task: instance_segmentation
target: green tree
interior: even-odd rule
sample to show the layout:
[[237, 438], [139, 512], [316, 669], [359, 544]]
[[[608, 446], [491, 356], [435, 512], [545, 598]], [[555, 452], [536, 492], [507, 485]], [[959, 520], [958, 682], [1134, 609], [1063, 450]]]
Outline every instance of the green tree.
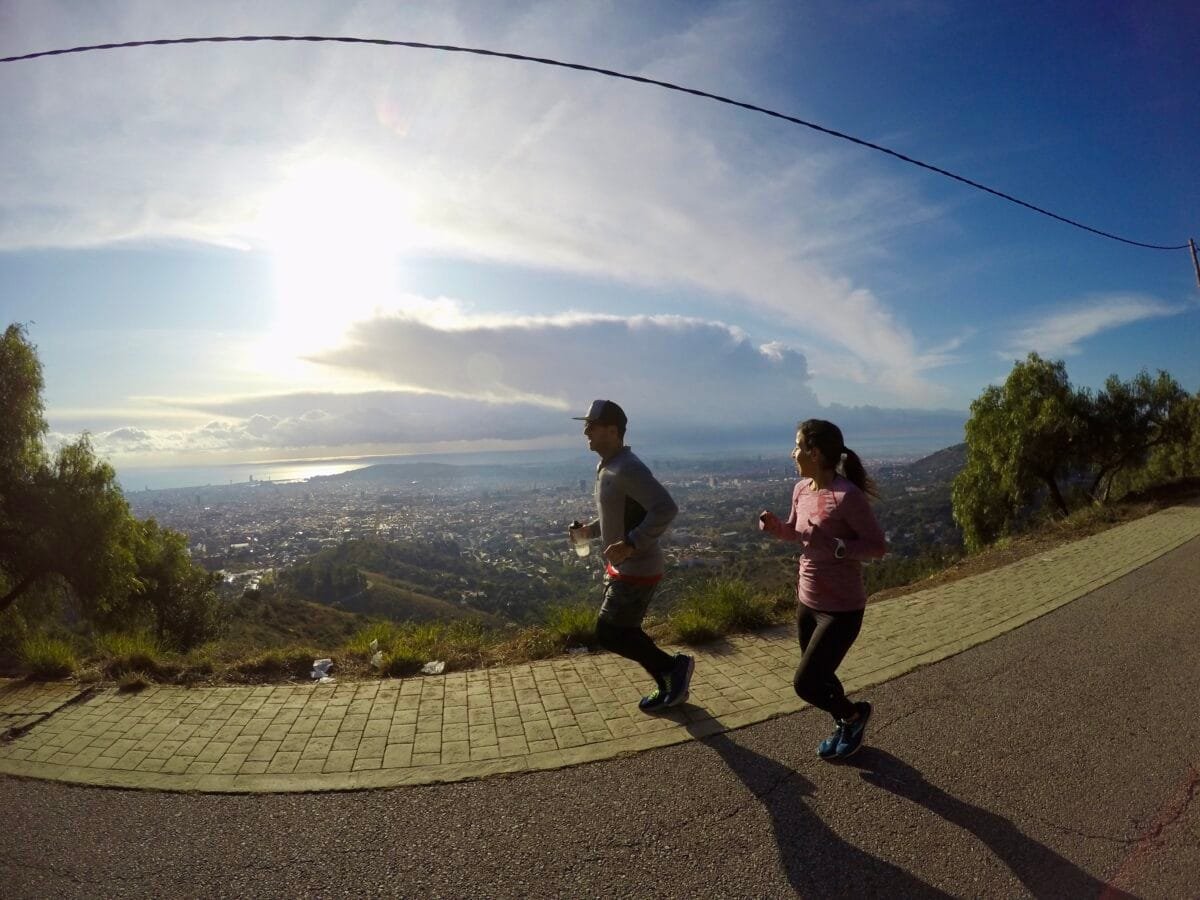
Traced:
[[159, 644], [185, 650], [217, 635], [224, 624], [221, 605], [214, 590], [221, 577], [207, 572], [193, 563], [187, 551], [185, 535], [162, 527], [152, 519], [136, 523], [134, 530], [134, 550], [138, 586], [130, 595], [130, 605], [151, 618]]
[[0, 397], [5, 425], [0, 431], [0, 616], [23, 597], [42, 611], [64, 594], [74, 601], [84, 621], [118, 627], [152, 618], [162, 638], [184, 646], [213, 632], [216, 610], [211, 578], [188, 559], [182, 536], [133, 518], [110, 465], [96, 458], [87, 434], [59, 448], [51, 457], [44, 448], [43, 378], [40, 361], [22, 326], [11, 325], [0, 340]]
[[1114, 480], [1125, 469], [1144, 466], [1152, 450], [1161, 447], [1187, 446], [1194, 429], [1188, 395], [1170, 375], [1160, 370], [1154, 378], [1144, 370], [1130, 382], [1123, 382], [1114, 374], [1107, 379], [1104, 389], [1093, 400], [1089, 414], [1086, 446], [1094, 471], [1090, 492], [1095, 500], [1102, 502], [1108, 499]]
[[1019, 513], [1033, 504], [1039, 491], [1044, 489], [1055, 509], [1064, 516], [1068, 510], [1059, 482], [1080, 463], [1089, 402], [1086, 394], [1071, 388], [1063, 362], [1046, 360], [1031, 352], [1025, 361], [1017, 362], [1002, 387], [990, 386], [971, 404], [971, 415], [966, 425], [967, 463], [955, 480], [952, 493], [954, 514], [969, 549], [977, 549], [1008, 529]]

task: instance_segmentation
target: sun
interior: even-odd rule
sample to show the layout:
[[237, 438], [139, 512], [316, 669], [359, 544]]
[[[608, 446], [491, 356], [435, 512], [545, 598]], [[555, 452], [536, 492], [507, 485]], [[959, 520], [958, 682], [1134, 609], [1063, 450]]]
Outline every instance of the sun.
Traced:
[[396, 182], [360, 163], [321, 159], [294, 168], [264, 204], [258, 233], [272, 259], [276, 305], [272, 342], [280, 353], [294, 357], [337, 344], [348, 326], [392, 305], [399, 294], [398, 263], [411, 237], [411, 222], [404, 193]]

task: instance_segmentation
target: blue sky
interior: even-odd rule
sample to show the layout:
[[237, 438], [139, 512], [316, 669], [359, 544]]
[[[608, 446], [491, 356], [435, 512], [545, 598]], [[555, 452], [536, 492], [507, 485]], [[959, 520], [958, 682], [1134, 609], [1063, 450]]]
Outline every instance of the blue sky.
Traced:
[[[626, 405], [634, 444], [718, 445], [739, 434], [788, 437], [796, 419], [824, 413], [848, 423], [848, 442], [885, 422], [943, 437], [982, 390], [1031, 350], [1065, 360], [1073, 381], [1097, 388], [1108, 375], [1166, 368], [1190, 391], [1200, 390], [1200, 295], [1188, 254], [1134, 248], [1085, 233], [863, 148], [743, 110], [595, 75], [479, 57], [376, 47], [250, 44], [145, 48], [49, 58], [0, 66], [0, 320], [26, 322], [45, 366], [47, 414], [55, 440], [89, 430], [99, 451], [120, 467], [426, 451], [575, 446], [577, 413], [598, 395]], [[0, 56], [115, 40], [253, 33], [333, 34], [459, 44], [564, 59], [671, 81], [765, 106], [879, 143], [1091, 225], [1144, 242], [1175, 245], [1198, 236], [1200, 16], [1194, 5], [980, 4], [911, 1], [871, 3], [204, 4], [15, 2], [0, 6]]]

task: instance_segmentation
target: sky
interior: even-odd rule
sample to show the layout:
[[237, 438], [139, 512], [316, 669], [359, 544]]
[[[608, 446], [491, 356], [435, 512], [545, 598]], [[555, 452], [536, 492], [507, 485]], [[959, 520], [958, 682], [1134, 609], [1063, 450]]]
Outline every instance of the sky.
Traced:
[[[591, 73], [463, 54], [377, 46], [260, 43], [183, 45], [105, 51], [0, 64], [0, 325], [23, 322], [43, 364], [51, 444], [88, 432], [98, 452], [120, 470], [247, 461], [580, 446], [578, 415], [598, 396], [624, 405], [633, 446], [703, 450], [757, 442], [789, 450], [796, 420], [818, 416], [842, 423], [849, 447], [890, 432], [942, 447], [960, 435], [971, 401], [1031, 351], [1065, 362], [1073, 384], [1099, 389], [1106, 377], [1166, 369], [1189, 391], [1200, 390], [1200, 293], [1189, 252], [1141, 249], [1081, 231], [875, 151], [739, 108]], [[452, 44], [565, 60], [671, 82], [777, 110], [896, 150], [1102, 230], [1147, 243], [1174, 245], [1200, 235], [1199, 9], [1193, 4], [868, 2], [227, 3], [8, 1], [0, 3], [0, 57], [102, 42], [235, 34], [324, 34]]]

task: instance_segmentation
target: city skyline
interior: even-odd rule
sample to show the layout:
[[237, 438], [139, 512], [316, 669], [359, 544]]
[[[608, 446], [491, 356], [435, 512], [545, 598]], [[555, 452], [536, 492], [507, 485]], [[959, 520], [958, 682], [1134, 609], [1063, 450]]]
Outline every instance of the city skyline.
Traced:
[[[11, 166], [0, 182], [0, 314], [26, 324], [44, 365], [52, 441], [89, 431], [100, 454], [122, 468], [431, 452], [568, 449], [580, 442], [575, 417], [598, 395], [626, 405], [640, 448], [764, 443], [810, 414], [848, 422], [848, 442], [903, 426], [939, 447], [977, 394], [1032, 350], [1065, 361], [1073, 382], [1096, 389], [1107, 375], [1165, 368], [1191, 392], [1200, 389], [1198, 290], [1188, 253], [1146, 250], [1099, 238], [868, 150], [743, 110], [589, 74], [508, 61], [393, 48], [287, 44], [139, 48], [6, 64], [0, 146]], [[1200, 140], [1191, 100], [1200, 17], [1186, 6], [1100, 11], [1079, 6], [957, 10], [936, 2], [877, 2], [850, 10], [789, 4], [671, 3], [642, 7], [538, 3], [492, 8], [461, 2], [401, 11], [386, 3], [213, 5], [200, 10], [121, 2], [101, 10], [54, 3], [0, 10], [0, 56], [115, 40], [253, 33], [336, 34], [486, 47], [612, 68], [747, 100], [888, 146], [1104, 230], [1151, 243], [1187, 243], [1200, 197], [1191, 157]]]

